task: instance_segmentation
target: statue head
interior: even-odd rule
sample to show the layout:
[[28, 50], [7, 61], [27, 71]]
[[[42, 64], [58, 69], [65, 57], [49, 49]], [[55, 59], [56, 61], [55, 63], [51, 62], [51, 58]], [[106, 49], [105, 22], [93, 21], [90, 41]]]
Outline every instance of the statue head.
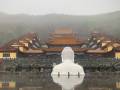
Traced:
[[61, 54], [62, 60], [62, 62], [69, 61], [74, 62], [74, 52], [71, 47], [65, 47], [62, 52]]

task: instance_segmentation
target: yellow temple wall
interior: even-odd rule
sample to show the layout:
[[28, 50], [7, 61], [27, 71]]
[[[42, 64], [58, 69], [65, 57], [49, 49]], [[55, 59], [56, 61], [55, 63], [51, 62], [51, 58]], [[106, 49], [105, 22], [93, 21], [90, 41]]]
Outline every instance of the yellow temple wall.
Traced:
[[115, 58], [118, 59], [120, 59], [120, 52], [116, 52], [115, 54]]
[[120, 89], [120, 82], [116, 82], [116, 88], [119, 89]]
[[3, 58], [3, 52], [0, 52], [0, 58]]
[[[6, 59], [15, 60], [17, 57], [17, 53], [16, 52], [0, 52], [0, 59]], [[7, 53], [9, 55], [7, 56], [3, 56]]]
[[10, 82], [9, 83], [9, 88], [15, 88], [16, 87], [16, 83], [12, 81]]
[[0, 88], [2, 88], [2, 82], [0, 82]]
[[11, 52], [10, 54], [10, 58], [15, 59], [16, 59], [16, 55], [17, 57], [16, 52]]
[[12, 81], [8, 81], [10, 82], [6, 82], [7, 86], [4, 86], [4, 82], [0, 82], [0, 89], [5, 88], [15, 88], [16, 86], [16, 82]]

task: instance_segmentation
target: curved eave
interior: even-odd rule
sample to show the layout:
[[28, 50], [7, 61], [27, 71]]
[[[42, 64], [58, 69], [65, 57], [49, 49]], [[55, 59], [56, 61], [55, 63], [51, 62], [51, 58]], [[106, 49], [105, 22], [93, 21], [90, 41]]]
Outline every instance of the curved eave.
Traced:
[[[60, 52], [64, 49], [62, 48], [47, 48], [43, 50], [46, 52]], [[74, 48], [72, 49], [76, 52], [85, 52], [89, 49], [86, 48], [82, 49], [83, 48]]]
[[104, 50], [98, 50], [100, 51], [96, 50], [89, 50], [85, 53], [92, 54], [103, 54], [110, 53]]
[[29, 50], [20, 51], [21, 53], [30, 54], [43, 54], [45, 52], [41, 49], [27, 49]]
[[62, 43], [64, 44], [60, 43], [55, 44], [53, 43], [45, 43], [49, 46], [69, 46], [67, 45], [74, 46], [81, 45], [83, 43], [73, 43], [75, 44], [71, 43]]

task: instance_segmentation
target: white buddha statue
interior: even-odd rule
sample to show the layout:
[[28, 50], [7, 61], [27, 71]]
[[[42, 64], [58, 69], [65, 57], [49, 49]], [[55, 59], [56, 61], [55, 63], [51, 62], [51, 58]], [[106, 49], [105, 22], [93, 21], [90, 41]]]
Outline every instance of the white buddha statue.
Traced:
[[65, 47], [63, 50], [61, 55], [62, 59], [62, 63], [55, 66], [54, 67], [52, 72], [51, 75], [70, 75], [68, 76], [73, 75], [85, 75], [84, 71], [82, 66], [79, 65], [74, 63], [74, 52], [71, 47]]

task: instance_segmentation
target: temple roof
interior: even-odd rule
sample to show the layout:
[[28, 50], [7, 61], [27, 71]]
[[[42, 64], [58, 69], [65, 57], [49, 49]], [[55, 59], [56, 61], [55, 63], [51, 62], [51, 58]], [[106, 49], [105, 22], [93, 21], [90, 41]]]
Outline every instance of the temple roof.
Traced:
[[59, 38], [54, 38], [48, 41], [48, 44], [55, 45], [78, 45], [82, 43], [77, 39], [73, 37], [57, 37]]
[[82, 42], [77, 38], [76, 37], [75, 33], [71, 30], [73, 29], [65, 28], [60, 29], [62, 28], [59, 29], [53, 32], [52, 36], [51, 36], [50, 40], [48, 40], [47, 44], [50, 45], [80, 45]]
[[55, 34], [62, 34], [60, 35], [65, 34], [73, 34], [73, 33], [72, 29], [66, 28], [61, 28], [56, 30], [52, 33]]

